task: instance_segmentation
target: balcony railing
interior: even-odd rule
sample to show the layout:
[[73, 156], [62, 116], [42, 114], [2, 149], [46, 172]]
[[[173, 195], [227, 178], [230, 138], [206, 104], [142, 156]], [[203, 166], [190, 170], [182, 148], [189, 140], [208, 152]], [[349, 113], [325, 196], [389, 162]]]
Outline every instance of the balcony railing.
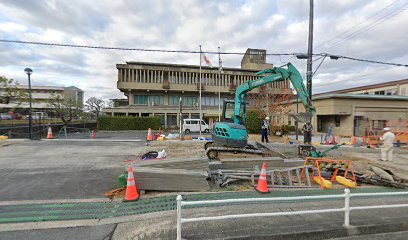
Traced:
[[[200, 90], [200, 83], [197, 83], [196, 86], [197, 86], [197, 90]], [[201, 90], [204, 90], [204, 85], [205, 84], [201, 83]]]
[[170, 89], [170, 82], [168, 81], [164, 81], [162, 87], [164, 89]]
[[236, 89], [236, 85], [234, 84], [230, 84], [229, 87], [229, 91], [235, 91]]

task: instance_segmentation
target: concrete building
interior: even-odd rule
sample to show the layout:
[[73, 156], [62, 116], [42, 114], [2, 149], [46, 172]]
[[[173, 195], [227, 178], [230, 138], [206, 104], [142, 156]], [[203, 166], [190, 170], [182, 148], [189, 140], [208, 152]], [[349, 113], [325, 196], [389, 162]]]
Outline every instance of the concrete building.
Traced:
[[[121, 106], [119, 102], [112, 104], [118, 107], [104, 108], [103, 113], [115, 116], [161, 116], [161, 123], [165, 128], [178, 126], [179, 120], [179, 101], [182, 97], [183, 107], [183, 113], [182, 118], [199, 118], [199, 91], [201, 87], [202, 95], [202, 108], [203, 118], [211, 123], [218, 119], [219, 91], [221, 96], [221, 109], [223, 99], [230, 99], [234, 97], [236, 87], [248, 80], [252, 80], [256, 79], [255, 73], [261, 70], [274, 67], [266, 62], [266, 50], [254, 49], [248, 49], [241, 62], [241, 68], [232, 68], [224, 67], [221, 75], [217, 67], [212, 68], [205, 66], [201, 66], [201, 86], [200, 85], [200, 67], [196, 65], [164, 64], [160, 63], [136, 62], [128, 62], [125, 64], [117, 64], [118, 73], [117, 86], [120, 91], [124, 93], [128, 100], [128, 106]], [[250, 94], [258, 94], [262, 93], [275, 94], [291, 94], [288, 80], [271, 84], [262, 88], [254, 89]]]
[[[78, 88], [73, 86], [67, 87], [45, 86], [31, 86], [32, 100], [32, 106], [33, 112], [49, 112], [53, 110], [50, 105], [50, 101], [54, 98], [58, 96], [62, 98], [71, 98], [83, 103], [84, 97], [84, 91]], [[29, 93], [28, 85], [20, 85], [17, 87], [27, 94], [27, 98], [22, 102], [18, 102], [18, 100], [12, 98], [8, 104], [4, 103], [0, 103], [0, 112], [15, 111], [20, 112], [25, 114], [28, 113], [29, 106], [28, 97], [28, 91]], [[5, 89], [0, 86], [0, 96], [4, 95]]]
[[[366, 136], [368, 131], [380, 132], [386, 125], [397, 131], [403, 131], [406, 127], [408, 116], [408, 96], [369, 95], [367, 94], [328, 94], [326, 95], [318, 95], [313, 96], [313, 104], [316, 109], [316, 115], [312, 120], [315, 131], [322, 132], [327, 132], [330, 126], [335, 135], [340, 136]], [[295, 121], [286, 117], [284, 124], [295, 125]], [[290, 111], [296, 114], [296, 101], [290, 106]], [[299, 112], [304, 112], [305, 110], [302, 104], [299, 101]], [[302, 128], [302, 124], [298, 126]]]

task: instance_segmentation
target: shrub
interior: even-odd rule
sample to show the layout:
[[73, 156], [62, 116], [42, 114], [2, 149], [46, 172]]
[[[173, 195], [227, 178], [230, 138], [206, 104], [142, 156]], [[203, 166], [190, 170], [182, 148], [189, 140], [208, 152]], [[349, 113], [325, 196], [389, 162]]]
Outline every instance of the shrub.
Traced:
[[247, 129], [249, 133], [260, 133], [261, 131], [261, 127], [262, 121], [265, 117], [265, 112], [261, 111], [263, 110], [256, 109], [252, 109], [247, 111]]
[[146, 130], [149, 128], [156, 129], [160, 129], [160, 117], [130, 117], [108, 116], [100, 116], [97, 121], [98, 125], [98, 129], [103, 130]]

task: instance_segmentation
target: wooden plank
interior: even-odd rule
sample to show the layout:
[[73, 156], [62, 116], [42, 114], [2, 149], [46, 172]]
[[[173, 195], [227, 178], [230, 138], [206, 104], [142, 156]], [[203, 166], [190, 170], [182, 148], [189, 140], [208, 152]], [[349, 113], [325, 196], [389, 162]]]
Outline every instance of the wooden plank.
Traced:
[[181, 169], [168, 169], [160, 168], [138, 167], [134, 167], [134, 175], [136, 183], [138, 190], [145, 190], [168, 191], [204, 191], [209, 189], [208, 183], [206, 179], [208, 174], [204, 171], [196, 171]]

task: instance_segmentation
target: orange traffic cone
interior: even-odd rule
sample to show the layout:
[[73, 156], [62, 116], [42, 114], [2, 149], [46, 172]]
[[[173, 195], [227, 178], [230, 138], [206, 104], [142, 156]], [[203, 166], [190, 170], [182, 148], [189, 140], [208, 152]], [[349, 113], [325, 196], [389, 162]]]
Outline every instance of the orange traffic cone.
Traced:
[[148, 141], [152, 141], [153, 140], [152, 136], [152, 132], [150, 127], [148, 130], [147, 142]]
[[128, 174], [126, 191], [124, 200], [123, 200], [124, 202], [135, 201], [139, 199], [139, 195], [137, 192], [137, 190], [134, 177], [132, 165], [129, 168]]
[[94, 139], [95, 138], [95, 134], [93, 130], [92, 129], [91, 135], [91, 139]]
[[47, 135], [47, 139], [53, 139], [53, 136], [51, 127], [49, 127], [48, 130]]
[[327, 136], [326, 139], [325, 143], [326, 145], [330, 145], [329, 138]]
[[355, 136], [353, 136], [352, 144], [354, 145], [357, 144], [357, 140]]
[[266, 163], [263, 163], [261, 172], [258, 180], [258, 184], [256, 188], [257, 191], [261, 193], [269, 193], [269, 190], [267, 185], [266, 168]]
[[331, 144], [336, 144], [336, 137], [334, 136], [333, 135]]

